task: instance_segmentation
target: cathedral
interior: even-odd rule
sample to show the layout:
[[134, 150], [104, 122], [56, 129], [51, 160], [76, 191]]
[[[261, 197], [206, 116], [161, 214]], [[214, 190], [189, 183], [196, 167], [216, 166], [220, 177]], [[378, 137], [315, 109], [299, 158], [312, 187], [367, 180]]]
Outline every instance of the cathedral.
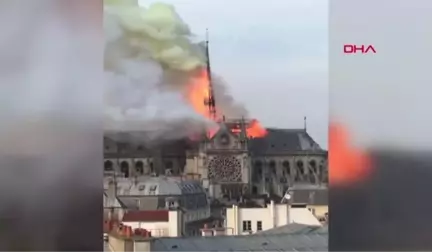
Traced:
[[324, 186], [328, 183], [327, 151], [322, 149], [306, 131], [306, 126], [302, 129], [286, 129], [268, 128], [263, 136], [253, 137], [249, 136], [248, 127], [254, 122], [243, 119], [216, 120], [216, 104], [212, 84], [208, 40], [205, 49], [207, 61], [206, 66], [206, 73], [209, 95], [203, 101], [208, 110], [208, 117], [218, 122], [218, 130], [210, 135], [204, 134], [193, 140], [188, 138], [164, 143], [157, 146], [136, 143], [135, 134], [145, 135], [145, 132], [136, 132], [117, 134], [106, 134], [104, 140], [104, 171], [106, 176], [125, 177], [139, 180], [140, 177], [151, 176], [167, 176], [200, 181], [202, 185], [210, 196], [217, 199], [224, 198], [233, 199], [248, 195], [269, 195], [284, 196], [287, 191], [297, 185]]
[[156, 146], [148, 146], [128, 140], [127, 133], [122, 136], [106, 134], [104, 140], [104, 174], [108, 177], [114, 176], [135, 179], [142, 177], [161, 176], [177, 177], [181, 179], [191, 179], [200, 181], [205, 189], [211, 197], [232, 199], [247, 195], [274, 195], [283, 196], [288, 189], [298, 185], [325, 186], [328, 182], [327, 151], [321, 148], [308, 133], [305, 128], [301, 129], [287, 129], [267, 128], [266, 136], [254, 138], [248, 137], [246, 130], [247, 121], [243, 119], [219, 121], [219, 128], [212, 136], [206, 135], [193, 141], [189, 139], [178, 140]]

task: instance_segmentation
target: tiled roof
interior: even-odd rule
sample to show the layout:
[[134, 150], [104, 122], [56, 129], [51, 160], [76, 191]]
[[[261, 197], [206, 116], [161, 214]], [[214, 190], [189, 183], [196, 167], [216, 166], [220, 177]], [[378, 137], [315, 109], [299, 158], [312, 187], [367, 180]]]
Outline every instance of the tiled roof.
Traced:
[[[249, 148], [251, 152], [257, 155], [262, 155], [276, 153], [307, 151], [321, 153], [319, 152], [325, 153], [326, 151], [322, 149], [308, 133], [303, 129], [287, 129], [267, 128], [268, 134], [264, 137], [251, 139], [249, 142]], [[141, 132], [126, 132], [122, 133], [105, 133], [105, 137], [104, 140], [106, 144], [113, 143], [124, 143], [121, 148], [125, 151], [132, 153], [136, 152], [137, 146], [143, 147], [143, 144], [134, 143], [134, 141], [136, 134], [144, 135], [147, 133]], [[170, 154], [179, 154], [183, 153], [189, 140], [185, 139], [179, 139], [181, 140], [167, 142], [160, 146], [157, 145], [157, 149], [161, 149], [164, 155]], [[156, 148], [156, 146], [144, 147], [140, 152], [141, 156], [143, 151], [147, 152], [151, 149]]]
[[[161, 177], [140, 176], [135, 180], [137, 181], [126, 178], [116, 178], [118, 189], [117, 187], [117, 192], [119, 196], [143, 196], [164, 195], [168, 196], [190, 194], [194, 194], [205, 193], [204, 189], [200, 183], [194, 180], [184, 180], [179, 178], [160, 176]], [[113, 179], [109, 177], [104, 177], [104, 188], [107, 189], [110, 182]]]
[[125, 222], [167, 222], [169, 219], [169, 211], [167, 210], [150, 210], [146, 211], [134, 211], [126, 212], [123, 217], [122, 221]]
[[296, 233], [291, 233], [252, 235], [230, 236], [197, 237], [191, 238], [185, 238], [181, 237], [175, 238], [160, 238], [155, 240], [152, 249], [152, 251], [229, 251], [328, 251], [328, 233], [319, 233], [311, 232], [306, 234]]
[[327, 227], [319, 226], [313, 226], [302, 224], [295, 223], [291, 223], [286, 225], [267, 230], [259, 232], [252, 235], [264, 235], [285, 234], [326, 234], [329, 232], [328, 231]]
[[325, 152], [313, 139], [304, 129], [282, 129], [268, 128], [267, 131], [268, 133], [265, 137], [252, 139], [249, 142], [249, 147], [252, 153], [256, 155], [262, 155], [275, 153], [288, 152], [308, 151], [319, 152]]

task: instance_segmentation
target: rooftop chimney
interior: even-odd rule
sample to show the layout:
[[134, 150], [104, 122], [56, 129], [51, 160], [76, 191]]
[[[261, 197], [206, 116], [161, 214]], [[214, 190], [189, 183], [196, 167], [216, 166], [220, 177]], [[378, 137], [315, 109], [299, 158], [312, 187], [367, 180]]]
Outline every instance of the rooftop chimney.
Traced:
[[208, 227], [208, 224], [204, 224], [204, 226], [202, 230], [201, 228], [202, 236], [204, 237], [213, 236], [213, 230]]

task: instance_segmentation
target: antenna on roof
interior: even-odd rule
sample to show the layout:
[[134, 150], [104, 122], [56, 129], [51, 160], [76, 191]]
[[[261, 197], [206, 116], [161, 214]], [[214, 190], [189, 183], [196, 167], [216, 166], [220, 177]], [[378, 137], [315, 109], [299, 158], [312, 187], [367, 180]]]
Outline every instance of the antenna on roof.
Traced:
[[304, 120], [304, 131], [307, 131], [307, 118], [305, 115]]

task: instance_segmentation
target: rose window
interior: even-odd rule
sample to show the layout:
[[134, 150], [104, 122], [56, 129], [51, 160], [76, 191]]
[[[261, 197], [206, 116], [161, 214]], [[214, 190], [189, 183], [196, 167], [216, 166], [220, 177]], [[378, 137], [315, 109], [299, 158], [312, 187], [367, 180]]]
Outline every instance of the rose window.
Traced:
[[231, 182], [237, 182], [241, 181], [241, 163], [236, 157], [232, 156], [219, 156], [210, 160], [208, 164], [208, 173], [209, 179], [213, 180]]

